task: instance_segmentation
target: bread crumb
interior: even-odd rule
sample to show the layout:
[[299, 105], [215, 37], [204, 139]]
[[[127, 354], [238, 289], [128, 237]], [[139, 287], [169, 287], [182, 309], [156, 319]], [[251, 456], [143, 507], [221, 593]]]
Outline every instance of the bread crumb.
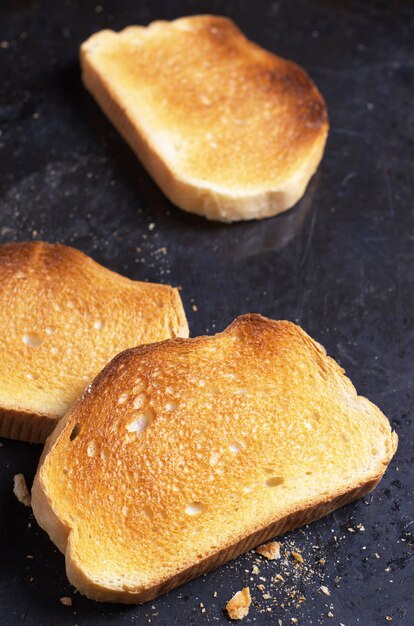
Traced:
[[292, 551], [291, 554], [294, 559], [299, 563], [303, 563], [304, 561], [303, 557], [302, 556], [299, 552], [295, 551]]
[[322, 586], [321, 584], [320, 589], [325, 595], [330, 596], [331, 594], [327, 586], [323, 585]]
[[27, 507], [31, 507], [31, 498], [26, 482], [24, 475], [21, 473], [14, 476], [14, 482], [13, 491], [18, 500]]
[[328, 618], [333, 618], [334, 616], [332, 612], [330, 610], [327, 615]]
[[192, 307], [193, 312], [197, 312], [198, 310], [198, 309], [197, 305], [193, 304]]
[[235, 594], [229, 601], [226, 605], [226, 610], [231, 620], [238, 620], [242, 619], [248, 615], [251, 602], [250, 590], [249, 587], [245, 587], [245, 588]]
[[256, 587], [258, 590], [263, 591], [265, 590], [265, 586], [262, 584], [258, 584]]
[[72, 606], [72, 601], [71, 597], [61, 597], [60, 600], [61, 604], [67, 606]]
[[252, 570], [252, 574], [257, 575], [259, 573], [259, 569], [258, 569], [257, 565], [253, 565]]
[[213, 596], [213, 597], [217, 597], [218, 596], [218, 592], [216, 591], [214, 591]]
[[275, 576], [275, 580], [279, 580], [280, 581], [285, 582], [285, 580], [281, 574], [276, 574]]
[[154, 230], [155, 226], [155, 223], [151, 222], [150, 224], [149, 222], [148, 228], [150, 231]]
[[280, 558], [280, 552], [281, 544], [275, 540], [270, 542], [262, 545], [256, 548], [256, 552], [261, 555], [270, 560], [274, 560]]
[[33, 555], [29, 554], [25, 556], [27, 557], [26, 558], [30, 560], [33, 560], [34, 559]]
[[324, 565], [326, 564], [326, 559], [324, 558], [322, 558], [318, 560], [319, 564]]
[[271, 595], [268, 593], [266, 593], [262, 595], [263, 599], [267, 600], [271, 599]]
[[377, 553], [374, 553], [375, 558], [380, 559], [380, 555], [376, 552]]
[[0, 43], [0, 47], [4, 49], [10, 48], [8, 47], [10, 46], [9, 42], [5, 41], [1, 41]]
[[292, 623], [296, 624], [298, 623], [298, 619], [293, 617], [292, 616], [291, 621]]

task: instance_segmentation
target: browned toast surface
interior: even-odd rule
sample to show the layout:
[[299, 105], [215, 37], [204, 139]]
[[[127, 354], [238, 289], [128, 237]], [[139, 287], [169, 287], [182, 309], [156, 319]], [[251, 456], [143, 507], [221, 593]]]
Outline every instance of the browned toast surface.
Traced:
[[256, 315], [241, 316], [221, 334], [187, 340], [179, 339], [126, 351], [113, 360], [101, 373], [59, 425], [48, 442], [34, 483], [32, 498], [36, 518], [65, 555], [69, 580], [83, 593], [95, 599], [128, 602], [143, 602], [278, 534], [319, 517], [371, 490], [382, 476], [396, 448], [397, 439], [381, 410], [358, 395], [340, 367], [300, 328], [288, 322], [274, 322]]
[[0, 352], [0, 435], [31, 441], [43, 441], [79, 394], [108, 361], [125, 348], [178, 336], [188, 336], [188, 328], [178, 292], [168, 286], [132, 281], [106, 269], [79, 251], [62, 245], [39, 242], [3, 244], [0, 248], [0, 298], [2, 341]]
[[181, 18], [172, 22], [155, 22], [146, 27], [132, 26], [119, 33], [106, 30], [95, 34], [81, 46], [81, 61], [85, 85], [136, 152], [165, 193], [181, 208], [223, 221], [258, 218], [277, 213], [295, 203], [302, 194], [322, 155], [328, 128], [326, 107], [321, 95], [305, 71], [298, 65], [268, 52], [247, 39], [230, 19], [217, 16], [203, 15]]

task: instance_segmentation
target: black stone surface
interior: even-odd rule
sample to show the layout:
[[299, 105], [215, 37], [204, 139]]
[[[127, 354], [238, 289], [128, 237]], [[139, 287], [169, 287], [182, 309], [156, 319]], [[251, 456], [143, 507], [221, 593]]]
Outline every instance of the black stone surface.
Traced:
[[[0, 624], [6, 625], [132, 624], [175, 625], [228, 623], [222, 608], [233, 593], [249, 583], [255, 604], [244, 624], [289, 625], [294, 617], [300, 625], [367, 626], [389, 623], [406, 626], [414, 625], [413, 382], [414, 330], [413, 105], [413, 58], [414, 8], [411, 2], [257, 1], [125, 1], [1, 1], [0, 6], [0, 242], [38, 238], [77, 246], [105, 265], [130, 277], [180, 285], [193, 335], [221, 330], [238, 314], [249, 311], [298, 322], [343, 365], [360, 392], [376, 402], [390, 418], [400, 437], [399, 449], [382, 483], [372, 495], [282, 539], [285, 552], [295, 547], [303, 552], [305, 565], [261, 562], [259, 575], [251, 574], [254, 558], [251, 553], [140, 608], [97, 604], [74, 593], [65, 577], [64, 560], [12, 492], [13, 475], [22, 471], [31, 483], [41, 447], [3, 440], [0, 456]], [[200, 12], [223, 13], [235, 19], [247, 35], [264, 46], [305, 66], [328, 101], [331, 130], [324, 161], [300, 205], [284, 215], [261, 223], [218, 225], [184, 214], [168, 202], [80, 84], [78, 45], [94, 31]], [[271, 577], [284, 569], [286, 582], [270, 583]], [[73, 607], [61, 606], [59, 597], [72, 596]], [[330, 598], [319, 591], [321, 583], [330, 588]], [[306, 597], [298, 608], [290, 595]]]

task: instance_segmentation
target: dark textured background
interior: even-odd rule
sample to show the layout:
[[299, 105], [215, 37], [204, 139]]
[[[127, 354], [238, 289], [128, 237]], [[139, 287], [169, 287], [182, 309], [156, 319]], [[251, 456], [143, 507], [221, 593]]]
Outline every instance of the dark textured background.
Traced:
[[[0, 455], [0, 623], [36, 625], [103, 624], [226, 624], [222, 608], [232, 593], [249, 583], [255, 600], [245, 624], [289, 625], [294, 616], [300, 625], [365, 626], [389, 623], [407, 626], [414, 625], [413, 384], [414, 327], [414, 227], [412, 194], [413, 132], [414, 7], [410, 2], [260, 1], [176, 1], [40, 2], [16, 0], [0, 2], [0, 242], [37, 238], [75, 245], [107, 266], [130, 277], [180, 284], [193, 335], [222, 329], [238, 314], [249, 311], [298, 322], [339, 360], [362, 394], [369, 396], [389, 416], [401, 439], [398, 451], [381, 485], [371, 496], [283, 539], [286, 550], [296, 547], [304, 552], [305, 566], [295, 567], [291, 561], [262, 564], [259, 577], [250, 574], [255, 557], [250, 554], [143, 607], [100, 605], [74, 594], [64, 574], [64, 561], [29, 513], [12, 495], [12, 476], [22, 471], [31, 482], [41, 447], [4, 440]], [[287, 214], [264, 222], [228, 226], [212, 224], [179, 211], [166, 200], [81, 85], [77, 58], [79, 43], [96, 30], [203, 12], [224, 13], [234, 18], [247, 35], [264, 46], [305, 66], [328, 101], [331, 130], [324, 161], [301, 203]], [[284, 569], [286, 582], [270, 585], [270, 576]], [[72, 608], [60, 605], [60, 596], [73, 596]], [[264, 600], [256, 585], [262, 583], [272, 599]], [[319, 591], [321, 582], [331, 589], [330, 598]], [[307, 598], [298, 608], [291, 594]]]

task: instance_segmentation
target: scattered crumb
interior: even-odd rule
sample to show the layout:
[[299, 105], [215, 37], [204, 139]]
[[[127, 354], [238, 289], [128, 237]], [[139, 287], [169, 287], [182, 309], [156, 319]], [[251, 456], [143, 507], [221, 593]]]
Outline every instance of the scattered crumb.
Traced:
[[14, 476], [14, 482], [13, 491], [18, 500], [27, 507], [31, 507], [31, 499], [24, 475], [20, 473]]
[[150, 231], [154, 230], [155, 226], [155, 223], [151, 222], [152, 223], [149, 223], [148, 227], [149, 231]]
[[299, 552], [295, 551], [292, 551], [291, 554], [294, 559], [299, 563], [303, 563], [304, 561], [303, 557], [302, 556]]
[[245, 588], [235, 594], [229, 601], [226, 605], [226, 610], [231, 620], [238, 620], [242, 619], [248, 615], [251, 602], [250, 590], [249, 587], [245, 587]]
[[102, 5], [96, 5], [95, 7], [95, 11], [96, 13], [100, 13], [104, 10], [103, 9]]
[[327, 586], [323, 585], [322, 586], [321, 584], [320, 589], [325, 595], [330, 596], [331, 594]]
[[365, 530], [365, 528], [363, 524], [358, 524], [357, 527], [360, 531], [360, 532], [364, 532]]
[[61, 604], [67, 606], [72, 606], [72, 598], [70, 597], [61, 597], [60, 600]]
[[298, 623], [298, 619], [293, 617], [292, 616], [291, 621], [292, 623], [296, 624]]
[[263, 591], [265, 590], [265, 586], [262, 584], [258, 584], [256, 587], [258, 590]]
[[266, 594], [262, 594], [264, 595], [262, 596], [264, 600], [270, 600], [272, 596], [268, 593], [264, 593]]
[[213, 596], [213, 597], [217, 597], [218, 596], [218, 592], [216, 591], [214, 591]]
[[385, 621], [392, 621], [392, 617], [388, 615], [387, 615], [385, 619], [387, 620]]
[[196, 311], [197, 313], [198, 309], [197, 305], [193, 304], [192, 307], [192, 309], [195, 313]]
[[10, 48], [8, 47], [10, 46], [9, 42], [5, 41], [1, 41], [0, 43], [0, 47], [4, 49]]
[[276, 574], [275, 576], [275, 580], [279, 580], [280, 581], [285, 582], [285, 580], [281, 574]]
[[252, 574], [256, 575], [259, 574], [259, 567], [258, 569], [257, 565], [253, 565], [252, 570]]
[[376, 552], [377, 553], [374, 553], [375, 558], [380, 559], [380, 555]]
[[25, 557], [28, 558], [26, 559], [33, 560], [34, 556], [33, 558], [33, 555], [29, 554]]
[[388, 567], [384, 569], [385, 572], [389, 572], [392, 570], [390, 569], [392, 568]]
[[347, 530], [349, 531], [347, 532], [354, 533], [355, 533], [355, 530], [353, 528], [349, 527]]
[[324, 565], [326, 564], [326, 559], [324, 558], [322, 558], [318, 560], [319, 564]]
[[330, 610], [327, 615], [328, 618], [333, 618], [334, 616], [332, 612]]
[[261, 555], [270, 560], [274, 560], [280, 558], [280, 551], [281, 545], [278, 541], [273, 541], [262, 545], [256, 548], [256, 552]]
[[206, 610], [203, 603], [201, 601], [199, 605], [199, 606], [201, 610], [202, 613], [205, 613], [206, 611]]

